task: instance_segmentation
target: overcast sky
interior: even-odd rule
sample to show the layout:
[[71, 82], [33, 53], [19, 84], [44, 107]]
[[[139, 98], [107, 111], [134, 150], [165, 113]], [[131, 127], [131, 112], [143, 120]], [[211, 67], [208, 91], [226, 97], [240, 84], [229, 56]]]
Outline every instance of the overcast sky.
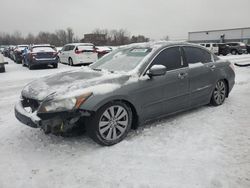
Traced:
[[92, 32], [95, 28], [108, 29], [118, 29], [122, 28], [126, 29], [132, 34], [143, 34], [154, 39], [160, 39], [167, 35], [172, 39], [185, 39], [189, 31], [220, 29], [240, 27], [250, 27], [250, 0], [0, 0], [0, 32], [6, 32], [11, 33], [17, 30], [20, 31], [25, 35], [30, 32], [36, 34], [40, 31], [54, 31], [58, 29], [64, 29], [70, 26], [75, 31], [76, 35], [82, 38], [84, 33]]

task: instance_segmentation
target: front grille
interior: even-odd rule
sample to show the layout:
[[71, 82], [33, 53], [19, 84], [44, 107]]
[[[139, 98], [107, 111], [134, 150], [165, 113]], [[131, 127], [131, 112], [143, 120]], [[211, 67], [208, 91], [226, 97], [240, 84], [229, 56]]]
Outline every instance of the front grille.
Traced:
[[39, 103], [37, 100], [28, 98], [26, 97], [22, 97], [22, 103], [23, 107], [30, 107], [32, 111], [33, 112], [37, 110], [40, 104]]

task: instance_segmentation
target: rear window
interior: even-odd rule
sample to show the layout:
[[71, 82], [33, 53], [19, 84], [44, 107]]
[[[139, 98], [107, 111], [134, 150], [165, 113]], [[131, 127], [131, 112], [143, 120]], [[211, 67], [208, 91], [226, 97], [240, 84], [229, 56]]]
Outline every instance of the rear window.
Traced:
[[81, 46], [77, 46], [76, 49], [76, 50], [83, 51], [94, 51], [94, 46], [90, 45], [79, 45]]
[[51, 47], [34, 47], [33, 49], [32, 47], [32, 52], [36, 52], [34, 53], [41, 52], [56, 52], [55, 49], [54, 49]]
[[219, 46], [216, 44], [211, 45], [214, 47], [215, 47]]
[[19, 46], [18, 48], [19, 50], [23, 50], [28, 47], [26, 46]]

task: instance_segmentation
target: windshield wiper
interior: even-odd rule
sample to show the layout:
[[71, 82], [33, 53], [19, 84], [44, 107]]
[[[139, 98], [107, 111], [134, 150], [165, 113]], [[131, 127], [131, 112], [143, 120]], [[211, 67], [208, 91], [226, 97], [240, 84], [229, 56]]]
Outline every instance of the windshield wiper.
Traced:
[[[98, 71], [102, 71], [103, 69], [93, 68], [95, 69], [92, 70]], [[109, 73], [114, 73], [116, 71], [110, 70], [108, 70], [104, 69], [106, 71], [111, 72]]]
[[102, 71], [102, 69], [93, 68], [95, 69], [92, 70], [98, 71]]

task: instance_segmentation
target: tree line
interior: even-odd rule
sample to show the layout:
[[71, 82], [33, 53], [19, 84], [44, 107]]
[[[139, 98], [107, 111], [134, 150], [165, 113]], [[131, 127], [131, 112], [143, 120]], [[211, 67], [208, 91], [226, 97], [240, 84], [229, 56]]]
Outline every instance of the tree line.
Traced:
[[[68, 43], [77, 42], [90, 42], [96, 45], [110, 45], [114, 46], [127, 44], [139, 42], [146, 42], [150, 40], [150, 39], [142, 35], [131, 35], [127, 30], [123, 29], [116, 30], [98, 29], [93, 30], [91, 34], [91, 41], [89, 41], [85, 38], [79, 39], [75, 34], [72, 28], [68, 28], [66, 29], [61, 29], [54, 32], [48, 32], [42, 31], [35, 35], [30, 33], [25, 36], [23, 36], [21, 32], [17, 31], [11, 34], [7, 33], [0, 33], [0, 45], [7, 45], [30, 44], [51, 44], [57, 46], [62, 46]], [[102, 37], [100, 41], [100, 36]]]

